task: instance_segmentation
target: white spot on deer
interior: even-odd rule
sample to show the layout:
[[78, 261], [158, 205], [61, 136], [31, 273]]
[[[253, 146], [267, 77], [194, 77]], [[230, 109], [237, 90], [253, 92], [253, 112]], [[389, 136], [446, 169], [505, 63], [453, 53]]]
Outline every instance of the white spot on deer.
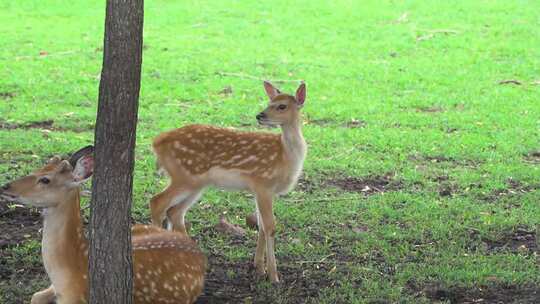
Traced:
[[179, 141], [174, 141], [173, 146], [174, 144], [174, 148], [178, 149], [182, 146], [181, 145]]
[[248, 157], [247, 157], [235, 164], [235, 166], [240, 166], [247, 163], [254, 161], [256, 161], [259, 159], [256, 156], [252, 155]]

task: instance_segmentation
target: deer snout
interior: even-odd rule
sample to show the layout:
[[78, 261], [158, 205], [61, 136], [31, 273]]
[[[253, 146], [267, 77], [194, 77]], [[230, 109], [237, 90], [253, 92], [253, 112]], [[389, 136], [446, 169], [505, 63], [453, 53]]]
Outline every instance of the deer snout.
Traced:
[[256, 115], [256, 119], [258, 119], [258, 120], [266, 118], [266, 114], [263, 112], [260, 113]]
[[6, 184], [2, 186], [1, 187], [1, 191], [0, 192], [3, 191], [5, 191], [9, 189], [10, 188], [10, 184]]

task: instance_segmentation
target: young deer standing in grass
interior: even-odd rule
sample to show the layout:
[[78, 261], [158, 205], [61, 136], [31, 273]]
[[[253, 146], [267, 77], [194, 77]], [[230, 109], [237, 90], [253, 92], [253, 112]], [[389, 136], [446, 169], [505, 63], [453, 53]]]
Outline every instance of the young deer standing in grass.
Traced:
[[[79, 185], [91, 176], [93, 168], [92, 147], [87, 147], [74, 154], [69, 161], [54, 157], [42, 168], [29, 175], [5, 185], [0, 189], [0, 197], [35, 207], [43, 208], [44, 223], [42, 245], [42, 258], [47, 273], [52, 284], [49, 288], [34, 294], [31, 300], [31, 304], [48, 304], [55, 301], [60, 304], [88, 303], [88, 242], [84, 236], [80, 212]], [[193, 303], [202, 292], [207, 259], [190, 238], [180, 233], [167, 231], [154, 226], [134, 225], [132, 232], [134, 287], [134, 303]]]
[[265, 274], [264, 260], [266, 251], [266, 269], [272, 282], [279, 282], [274, 251], [275, 223], [272, 208], [272, 201], [276, 195], [288, 192], [295, 184], [301, 172], [307, 149], [301, 130], [300, 110], [304, 103], [306, 95], [306, 86], [302, 83], [297, 90], [295, 96], [283, 94], [267, 81], [263, 84], [270, 101], [266, 109], [255, 117], [261, 125], [280, 126], [282, 130], [281, 134], [257, 132], [242, 132], [229, 129], [203, 125], [191, 125], [163, 133], [155, 138], [153, 146], [158, 162], [170, 177], [171, 183], [165, 190], [151, 199], [152, 223], [161, 227], [166, 217], [173, 229], [186, 233], [184, 218], [185, 214], [192, 204], [197, 201], [205, 187], [212, 186], [228, 189], [248, 190], [255, 194], [259, 227], [258, 239], [254, 262], [258, 274]]

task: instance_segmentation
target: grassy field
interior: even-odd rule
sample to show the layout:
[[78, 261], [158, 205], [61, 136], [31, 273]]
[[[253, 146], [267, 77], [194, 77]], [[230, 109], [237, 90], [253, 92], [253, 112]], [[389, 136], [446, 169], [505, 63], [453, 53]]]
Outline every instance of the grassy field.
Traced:
[[[135, 220], [148, 223], [148, 200], [165, 187], [168, 178], [157, 176], [149, 143], [159, 132], [194, 122], [256, 130], [255, 116], [267, 102], [260, 79], [271, 79], [286, 92], [294, 91], [301, 79], [307, 82], [304, 135], [310, 146], [300, 186], [274, 204], [278, 225], [276, 252], [283, 283], [277, 287], [256, 279], [250, 266], [257, 232], [249, 230], [246, 237], [233, 237], [216, 232], [213, 227], [223, 213], [231, 222], [244, 226], [244, 217], [254, 211], [253, 198], [243, 193], [209, 191], [186, 217], [193, 225], [191, 232], [209, 257], [211, 268], [203, 303], [429, 303], [433, 302], [538, 303], [540, 296], [539, 238], [540, 204], [540, 1], [271, 1], [154, 1], [146, 1], [143, 70], [137, 141], [133, 212]], [[27, 173], [53, 154], [66, 154], [92, 142], [103, 47], [104, 1], [0, 1], [0, 184]], [[31, 293], [48, 284], [40, 259], [40, 220], [35, 211], [9, 208], [0, 202], [0, 303], [28, 303]]]

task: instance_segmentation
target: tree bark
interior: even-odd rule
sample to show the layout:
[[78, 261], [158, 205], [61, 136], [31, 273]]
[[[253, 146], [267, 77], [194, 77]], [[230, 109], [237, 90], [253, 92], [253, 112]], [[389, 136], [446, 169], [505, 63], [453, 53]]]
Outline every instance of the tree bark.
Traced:
[[133, 302], [132, 293], [131, 217], [132, 189], [138, 103], [141, 73], [142, 53], [143, 0], [107, 0], [104, 43], [104, 55], [99, 90], [99, 100], [95, 132], [95, 164], [92, 193], [90, 228], [89, 277], [89, 302], [97, 304], [127, 304]]

